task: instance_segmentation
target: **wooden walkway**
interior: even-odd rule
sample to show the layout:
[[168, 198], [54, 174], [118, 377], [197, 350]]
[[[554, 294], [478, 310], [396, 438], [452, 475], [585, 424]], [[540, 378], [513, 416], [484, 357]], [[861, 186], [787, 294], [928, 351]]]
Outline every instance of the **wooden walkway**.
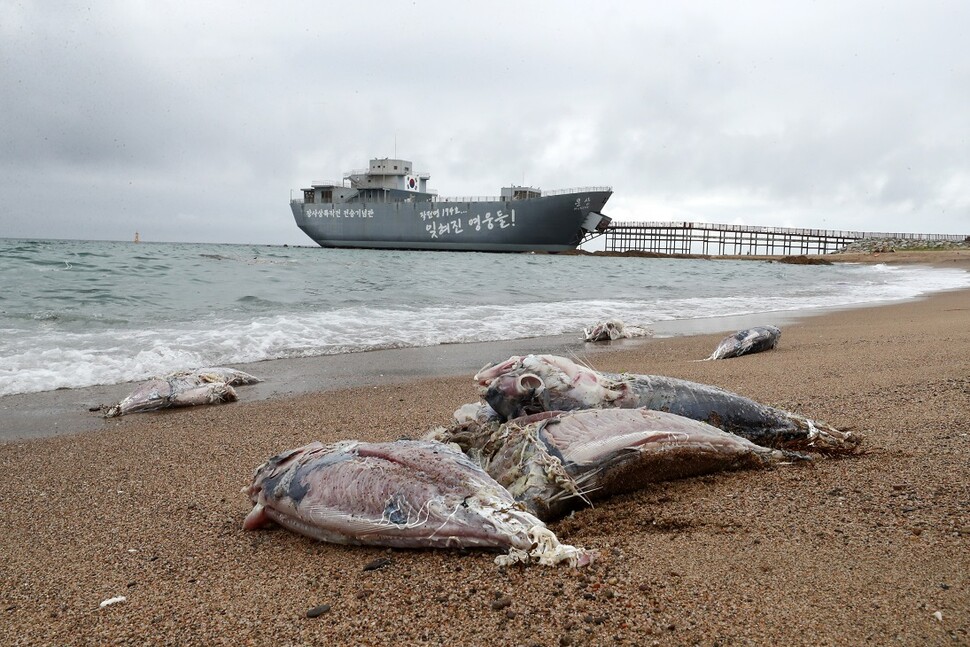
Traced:
[[891, 233], [789, 228], [685, 222], [621, 222], [613, 221], [602, 234], [604, 250], [610, 252], [640, 251], [667, 254], [740, 255], [811, 255], [835, 252], [858, 240], [869, 238], [917, 239], [931, 241], [946, 240], [959, 241], [965, 239], [962, 235]]

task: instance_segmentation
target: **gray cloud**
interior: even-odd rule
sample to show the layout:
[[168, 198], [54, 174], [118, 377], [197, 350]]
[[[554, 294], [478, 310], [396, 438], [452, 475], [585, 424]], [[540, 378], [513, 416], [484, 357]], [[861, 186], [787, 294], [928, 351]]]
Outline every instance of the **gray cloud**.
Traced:
[[757, 4], [689, 3], [683, 7], [662, 3], [499, 2], [311, 3], [274, 8], [264, 4], [212, 3], [193, 8], [119, 2], [69, 6], [0, 0], [0, 236], [127, 239], [137, 230], [148, 240], [310, 243], [294, 225], [287, 204], [290, 190], [364, 166], [370, 157], [401, 155], [432, 174], [432, 185], [444, 195], [494, 195], [503, 184], [523, 182], [547, 188], [610, 183], [616, 192], [607, 213], [625, 220], [687, 219], [701, 221], [888, 231], [970, 232], [970, 47], [960, 29], [970, 22], [970, 7], [964, 2]]

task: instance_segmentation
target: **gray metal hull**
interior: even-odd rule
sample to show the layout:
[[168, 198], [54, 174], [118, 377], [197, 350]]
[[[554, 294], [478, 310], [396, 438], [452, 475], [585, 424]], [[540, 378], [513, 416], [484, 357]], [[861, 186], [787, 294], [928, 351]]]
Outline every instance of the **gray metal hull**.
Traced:
[[477, 202], [428, 201], [424, 202], [353, 202], [317, 204], [291, 200], [291, 208], [298, 226], [312, 239], [323, 247], [429, 250], [511, 252], [536, 251], [568, 251], [576, 248], [587, 232], [581, 227], [590, 212], [599, 213], [612, 193], [607, 190], [568, 193], [521, 200]]

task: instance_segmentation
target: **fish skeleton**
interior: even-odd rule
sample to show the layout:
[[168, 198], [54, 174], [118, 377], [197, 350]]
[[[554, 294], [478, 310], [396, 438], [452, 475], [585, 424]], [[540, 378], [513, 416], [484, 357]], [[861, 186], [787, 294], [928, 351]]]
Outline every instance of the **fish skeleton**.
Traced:
[[758, 326], [752, 328], [739, 331], [724, 338], [719, 344], [715, 350], [707, 359], [712, 360], [739, 357], [743, 355], [761, 352], [775, 348], [780, 340], [781, 333], [780, 329], [774, 326]]
[[845, 453], [856, 451], [863, 438], [858, 435], [794, 413], [768, 406], [718, 387], [665, 376], [601, 373], [560, 356], [548, 355], [514, 356], [499, 365], [485, 367], [475, 376], [485, 400], [504, 420], [545, 411], [599, 408], [644, 408], [672, 413], [705, 422], [763, 446], [798, 451]]
[[232, 386], [256, 383], [262, 380], [245, 372], [223, 367], [212, 367], [188, 371], [181, 371], [147, 381], [141, 384], [128, 396], [116, 404], [107, 408], [103, 414], [106, 418], [173, 407], [179, 407], [235, 401], [239, 398]]
[[745, 439], [702, 422], [669, 413], [644, 409], [589, 409], [566, 412], [547, 412], [515, 419], [502, 424], [480, 424], [473, 420], [432, 431], [431, 436], [443, 442], [454, 442], [514, 497], [540, 519], [548, 521], [562, 517], [575, 509], [616, 494], [637, 490], [648, 484], [728, 470], [759, 468], [806, 457], [756, 445]]
[[509, 551], [495, 560], [500, 564], [531, 562], [549, 565], [565, 562], [576, 567], [590, 563], [594, 553], [560, 543], [540, 519], [522, 509], [505, 489], [454, 446], [427, 440], [369, 443], [353, 440], [326, 445], [316, 442], [276, 455], [255, 470], [251, 485], [242, 490], [255, 505], [242, 526], [248, 530], [259, 528], [271, 521], [300, 534], [330, 543], [417, 548], [489, 548]]

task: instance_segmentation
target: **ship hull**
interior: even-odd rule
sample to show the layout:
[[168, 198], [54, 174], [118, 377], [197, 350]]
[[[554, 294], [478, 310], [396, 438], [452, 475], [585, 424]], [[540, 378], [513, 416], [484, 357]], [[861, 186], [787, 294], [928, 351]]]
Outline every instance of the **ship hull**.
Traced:
[[308, 203], [292, 200], [291, 208], [297, 224], [309, 237], [323, 247], [503, 252], [546, 251], [566, 251], [575, 249], [587, 233], [582, 226], [591, 212], [599, 213], [612, 193], [608, 189], [567, 193], [522, 200], [469, 202], [451, 201]]

